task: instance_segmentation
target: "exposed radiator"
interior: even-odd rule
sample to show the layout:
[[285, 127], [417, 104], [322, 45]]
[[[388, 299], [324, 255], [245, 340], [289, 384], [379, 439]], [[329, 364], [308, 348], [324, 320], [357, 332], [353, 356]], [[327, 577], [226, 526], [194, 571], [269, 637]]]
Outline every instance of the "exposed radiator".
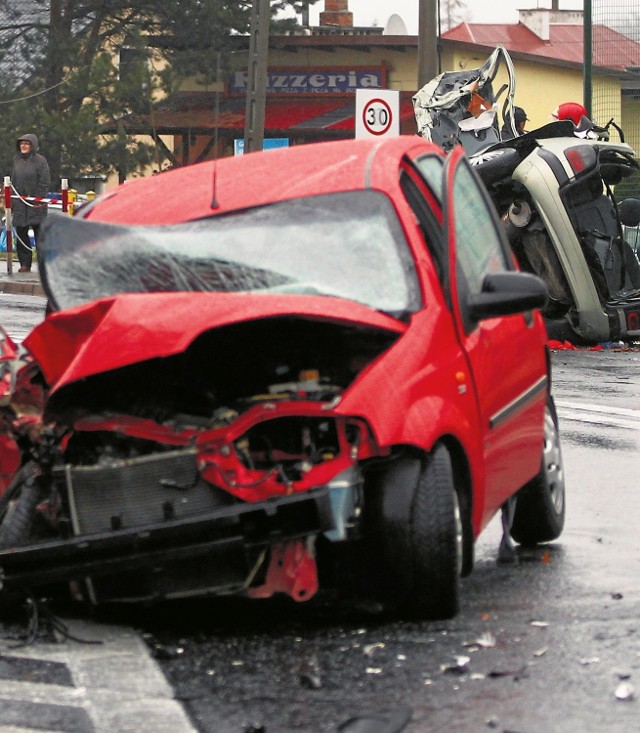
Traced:
[[222, 490], [212, 486], [200, 479], [197, 469], [195, 449], [184, 449], [130, 459], [114, 460], [107, 465], [83, 466], [66, 466], [57, 473], [56, 479], [66, 487], [73, 530], [76, 535], [99, 533], [124, 528], [132, 528], [193, 515], [233, 503], [237, 500]]

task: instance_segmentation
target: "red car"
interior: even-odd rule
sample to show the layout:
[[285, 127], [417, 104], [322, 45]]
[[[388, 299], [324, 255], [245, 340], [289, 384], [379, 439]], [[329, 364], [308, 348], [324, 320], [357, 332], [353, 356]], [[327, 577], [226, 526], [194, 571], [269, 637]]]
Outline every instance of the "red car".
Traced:
[[516, 541], [529, 544], [558, 538], [564, 523], [564, 485], [544, 326], [538, 310], [546, 302], [546, 286], [535, 276], [517, 271], [492, 205], [468, 162], [416, 137], [322, 143], [203, 163], [126, 184], [86, 205], [76, 217], [49, 216], [37, 255], [51, 313], [24, 341], [29, 357], [18, 373], [5, 411], [22, 464], [0, 500], [0, 570], [7, 588], [69, 581], [90, 600], [140, 600], [198, 594], [239, 594], [259, 598], [282, 592], [299, 601], [312, 598], [319, 588], [371, 598], [401, 615], [449, 617], [458, 610], [460, 577], [472, 570], [474, 540], [500, 508], [509, 506], [507, 529]]

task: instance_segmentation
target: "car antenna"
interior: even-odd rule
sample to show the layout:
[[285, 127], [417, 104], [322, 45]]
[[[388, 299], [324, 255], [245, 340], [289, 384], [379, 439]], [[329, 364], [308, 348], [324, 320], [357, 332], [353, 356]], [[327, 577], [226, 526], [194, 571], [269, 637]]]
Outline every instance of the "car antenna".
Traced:
[[221, 79], [221, 53], [219, 50], [216, 55], [216, 74], [215, 93], [214, 120], [215, 124], [214, 135], [214, 151], [213, 184], [213, 191], [211, 205], [211, 209], [217, 209], [220, 205], [217, 196], [217, 165], [218, 153], [219, 131], [219, 103]]
[[213, 180], [213, 195], [211, 205], [211, 209], [217, 209], [220, 205], [217, 198], [217, 159], [218, 158], [214, 159]]

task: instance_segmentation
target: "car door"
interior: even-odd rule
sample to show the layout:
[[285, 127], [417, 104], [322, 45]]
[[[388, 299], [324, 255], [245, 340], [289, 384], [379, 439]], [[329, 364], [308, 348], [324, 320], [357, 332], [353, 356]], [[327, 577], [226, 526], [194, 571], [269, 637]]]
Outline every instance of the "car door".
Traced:
[[516, 269], [502, 226], [483, 186], [467, 161], [461, 148], [457, 148], [447, 159], [443, 175], [448, 270], [446, 274], [458, 338], [467, 360], [471, 381], [474, 386], [483, 432], [485, 475], [485, 497], [482, 524], [486, 523], [505, 500], [539, 471], [547, 384], [547, 363], [544, 326], [539, 315], [531, 312], [476, 321], [470, 318], [467, 306], [470, 295], [481, 293], [486, 274]]

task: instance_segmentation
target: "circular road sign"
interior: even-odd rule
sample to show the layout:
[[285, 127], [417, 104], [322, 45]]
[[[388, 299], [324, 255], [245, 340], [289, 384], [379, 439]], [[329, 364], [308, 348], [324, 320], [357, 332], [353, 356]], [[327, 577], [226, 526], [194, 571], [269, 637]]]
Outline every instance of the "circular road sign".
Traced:
[[393, 114], [392, 109], [388, 102], [380, 98], [373, 98], [365, 104], [363, 111], [363, 119], [364, 127], [367, 133], [378, 136], [386, 134], [393, 124]]

